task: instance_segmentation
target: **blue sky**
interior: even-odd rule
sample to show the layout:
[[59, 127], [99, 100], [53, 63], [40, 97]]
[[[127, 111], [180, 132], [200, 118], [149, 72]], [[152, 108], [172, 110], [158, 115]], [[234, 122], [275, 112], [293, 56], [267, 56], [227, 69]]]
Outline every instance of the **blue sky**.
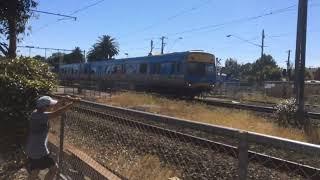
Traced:
[[[232, 23], [221, 26], [196, 30], [197, 28], [229, 22], [235, 20], [264, 14], [297, 4], [299, 0], [170, 0], [120, 0], [114, 1], [106, 0], [94, 6], [73, 15], [79, 19], [57, 21], [60, 17], [42, 14], [37, 18], [32, 18], [29, 23], [32, 28], [29, 36], [25, 36], [20, 45], [30, 45], [44, 47], [71, 49], [77, 46], [86, 51], [94, 44], [99, 36], [107, 34], [116, 38], [120, 45], [120, 53], [118, 58], [125, 57], [124, 53], [128, 53], [130, 57], [147, 55], [151, 38], [155, 43], [155, 52], [160, 52], [160, 39], [162, 35], [167, 36], [165, 52], [193, 50], [203, 50], [214, 54], [224, 60], [229, 57], [237, 59], [241, 63], [252, 62], [260, 56], [260, 48], [233, 37], [226, 38], [226, 35], [232, 34], [259, 44], [261, 40], [261, 32], [263, 28], [266, 34], [265, 43], [265, 53], [272, 55], [280, 66], [284, 66], [287, 58], [287, 50], [292, 49], [291, 61], [294, 59], [297, 13], [297, 7], [290, 8], [284, 12], [249, 21]], [[309, 0], [307, 50], [306, 66], [320, 66], [320, 27], [319, 23], [320, 11], [320, 3], [316, 0]], [[76, 10], [91, 4], [100, 0], [62, 0], [48, 1], [41, 0], [37, 9], [40, 10], [65, 14], [70, 14]], [[44, 50], [32, 50], [31, 55], [39, 54], [44, 56]], [[29, 55], [29, 50], [20, 48], [19, 54]], [[48, 55], [54, 51], [46, 51]]]

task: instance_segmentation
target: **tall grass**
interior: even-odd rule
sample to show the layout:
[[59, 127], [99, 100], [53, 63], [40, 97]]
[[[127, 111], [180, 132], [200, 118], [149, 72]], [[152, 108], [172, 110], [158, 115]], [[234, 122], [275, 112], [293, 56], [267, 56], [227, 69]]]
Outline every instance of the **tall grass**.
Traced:
[[210, 106], [196, 102], [192, 102], [180, 100], [174, 100], [149, 94], [143, 94], [131, 92], [127, 92], [115, 95], [110, 99], [98, 99], [98, 102], [100, 102], [123, 107], [137, 109], [160, 114], [202, 122], [207, 123], [224, 126], [265, 134], [301, 141], [308, 141], [308, 138], [302, 130], [291, 128], [280, 127], [269, 119], [265, 117], [258, 115], [251, 111], [239, 110]]

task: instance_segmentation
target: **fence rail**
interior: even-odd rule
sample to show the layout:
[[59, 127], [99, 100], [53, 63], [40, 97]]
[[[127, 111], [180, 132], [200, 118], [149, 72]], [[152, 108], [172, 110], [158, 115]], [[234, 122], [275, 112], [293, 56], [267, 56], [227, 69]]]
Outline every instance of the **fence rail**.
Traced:
[[[196, 122], [145, 112], [123, 108], [83, 100], [78, 103], [66, 114], [64, 139], [65, 143], [74, 147], [85, 153], [94, 161], [124, 179], [157, 179], [158, 177], [167, 178], [176, 176], [185, 179], [209, 179], [216, 178], [247, 179], [263, 179], [272, 177], [286, 179], [320, 179], [320, 146], [251, 132], [244, 132], [236, 129]], [[81, 166], [74, 165], [84, 163], [78, 158], [73, 165], [63, 163], [63, 167], [67, 166], [67, 169], [75, 169], [78, 173]], [[90, 177], [98, 177], [97, 174]]]

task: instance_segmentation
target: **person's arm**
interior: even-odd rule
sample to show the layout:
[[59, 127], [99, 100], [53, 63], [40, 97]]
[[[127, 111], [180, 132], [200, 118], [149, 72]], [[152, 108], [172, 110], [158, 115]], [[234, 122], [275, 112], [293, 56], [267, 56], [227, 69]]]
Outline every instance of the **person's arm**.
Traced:
[[78, 101], [81, 99], [79, 98], [75, 98], [67, 97], [65, 98], [69, 100], [72, 102], [69, 102], [63, 106], [51, 112], [48, 112], [48, 116], [49, 120], [52, 119], [54, 119], [58, 117], [63, 113], [66, 111], [73, 105], [74, 101]]

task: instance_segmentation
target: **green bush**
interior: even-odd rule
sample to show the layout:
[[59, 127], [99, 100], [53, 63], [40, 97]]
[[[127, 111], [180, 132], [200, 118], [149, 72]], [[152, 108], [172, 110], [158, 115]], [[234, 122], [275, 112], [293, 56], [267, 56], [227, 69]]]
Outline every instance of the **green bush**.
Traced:
[[50, 72], [47, 64], [34, 59], [26, 58], [21, 58], [17, 59], [2, 59], [0, 62], [0, 114], [1, 132], [6, 134], [11, 133], [17, 134], [17, 132], [22, 133], [26, 132], [27, 125], [27, 121], [30, 114], [35, 107], [35, 101], [39, 95], [43, 94], [47, 94], [56, 84], [56, 79], [54, 74]]

